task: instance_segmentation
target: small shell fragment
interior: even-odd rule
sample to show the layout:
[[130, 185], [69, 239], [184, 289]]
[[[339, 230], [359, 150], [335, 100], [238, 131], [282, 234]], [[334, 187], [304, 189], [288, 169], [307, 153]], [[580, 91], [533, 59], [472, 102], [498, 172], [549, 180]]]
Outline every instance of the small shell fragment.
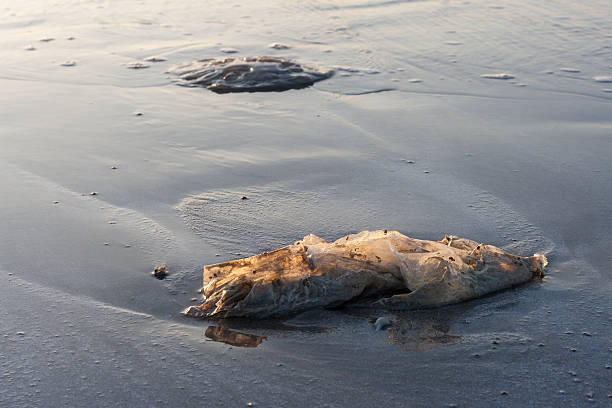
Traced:
[[379, 317], [374, 323], [376, 331], [380, 331], [392, 325], [391, 324], [390, 320], [386, 317]]
[[135, 62], [131, 62], [126, 65], [128, 69], [142, 69], [149, 68], [149, 65], [142, 62], [137, 61]]
[[144, 61], [151, 62], [161, 62], [166, 61], [166, 58], [157, 56], [152, 56], [145, 58]]
[[483, 74], [479, 76], [482, 78], [490, 79], [507, 80], [516, 78], [511, 74], [507, 73], [493, 73], [489, 74]]

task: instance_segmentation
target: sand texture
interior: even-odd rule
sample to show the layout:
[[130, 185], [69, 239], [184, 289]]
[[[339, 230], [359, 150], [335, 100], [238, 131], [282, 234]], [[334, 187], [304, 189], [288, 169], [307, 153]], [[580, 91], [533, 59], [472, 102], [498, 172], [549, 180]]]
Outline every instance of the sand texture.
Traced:
[[[61, 1], [21, 0], [0, 5], [0, 357], [0, 407], [240, 407], [252, 403], [259, 407], [555, 407], [610, 406], [612, 390], [612, 280], [609, 232], [612, 228], [612, 95], [608, 79], [612, 74], [612, 3], [608, 0], [485, 1], [269, 0], [250, 2], [233, 0]], [[391, 228], [406, 236], [435, 241], [448, 234], [471, 238], [524, 258], [543, 252], [549, 261], [544, 278], [457, 304], [422, 310], [395, 310], [372, 306], [372, 299], [275, 318], [192, 319], [180, 313], [189, 305], [202, 305], [202, 267], [255, 256], [315, 234], [330, 243], [347, 234]], [[265, 55], [336, 74], [304, 88], [283, 91], [214, 93], [200, 86], [182, 87], [170, 67], [203, 59], [220, 60]], [[167, 266], [165, 280], [150, 275], [159, 266]]]

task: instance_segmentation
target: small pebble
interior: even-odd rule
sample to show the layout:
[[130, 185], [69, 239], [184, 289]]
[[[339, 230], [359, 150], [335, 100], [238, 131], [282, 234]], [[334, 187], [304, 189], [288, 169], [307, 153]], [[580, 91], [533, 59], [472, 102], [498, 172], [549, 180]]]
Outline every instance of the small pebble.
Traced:
[[283, 364], [281, 363], [276, 363], [276, 366], [279, 367], [283, 366]]
[[69, 60], [60, 64], [61, 66], [68, 67], [72, 67], [77, 65], [76, 61], [70, 60]]
[[594, 396], [594, 392], [592, 391], [586, 394], [589, 399], [593, 399]]
[[498, 344], [500, 343], [496, 340], [494, 340], [493, 339], [492, 344]]
[[252, 402], [248, 402], [246, 405], [249, 407], [253, 407], [256, 406], [256, 403]]
[[538, 347], [543, 347], [546, 345], [544, 343], [540, 343], [539, 342]]
[[129, 244], [125, 244], [124, 246], [125, 248], [129, 248], [132, 246]]
[[111, 169], [115, 170], [119, 168], [118, 167], [114, 165], [110, 167], [112, 168]]
[[561, 389], [560, 391], [559, 389], [559, 394], [565, 394], [566, 392], [566, 391]]
[[198, 299], [194, 297], [195, 298], [191, 298], [191, 301], [196, 302], [198, 301]]
[[55, 200], [57, 201], [53, 201], [53, 204], [59, 204], [59, 201]]
[[33, 46], [31, 45], [27, 45], [29, 46], [25, 47], [25, 50], [29, 51], [33, 51], [37, 49]]
[[242, 195], [241, 200], [246, 200], [249, 198], [247, 196], [243, 196]]
[[92, 196], [94, 196], [98, 195], [98, 192], [93, 191], [93, 192], [88, 193]]
[[143, 116], [143, 112], [134, 112], [134, 115], [137, 116]]
[[506, 391], [501, 391], [500, 394], [503, 395], [508, 395], [508, 392]]
[[285, 50], [291, 48], [287, 45], [278, 43], [274, 43], [269, 45], [269, 48], [271, 48], [279, 50]]
[[223, 53], [229, 54], [238, 53], [238, 50], [234, 48], [222, 48], [219, 50]]
[[70, 36], [65, 39], [71, 41], [76, 39], [75, 37], [71, 36]]
[[215, 254], [216, 257], [220, 256], [220, 254], [216, 253], [218, 254]]
[[577, 373], [574, 371], [569, 371], [569, 374], [573, 376], [577, 376]]
[[611, 366], [610, 365], [606, 365], [605, 368], [606, 369], [611, 369]]
[[427, 170], [426, 170], [424, 171], [423, 172], [423, 173], [428, 174], [431, 172]]
[[131, 62], [126, 65], [128, 69], [142, 69], [149, 68], [149, 65], [142, 62]]
[[22, 336], [26, 335], [25, 334], [23, 331], [19, 331], [15, 334]]
[[105, 246], [109, 246], [111, 244], [107, 242], [104, 243]]
[[45, 38], [41, 38], [40, 41], [43, 42], [49, 42], [54, 40], [54, 38], [48, 37], [43, 37]]
[[160, 280], [163, 280], [168, 274], [167, 267], [165, 266], [158, 266], [160, 267], [156, 267], [152, 273], [152, 275], [156, 278]]
[[585, 336], [589, 337], [593, 336], [593, 334], [588, 332], [583, 332], [582, 334]]
[[563, 333], [568, 335], [570, 334], [573, 334], [573, 331], [569, 331], [569, 330]]
[[385, 329], [387, 327], [391, 326], [391, 324], [390, 320], [386, 317], [382, 316], [384, 317], [380, 317], [375, 321], [374, 325], [377, 332], [378, 331]]
[[575, 348], [571, 348], [570, 350], [571, 352], [575, 352], [578, 350]]

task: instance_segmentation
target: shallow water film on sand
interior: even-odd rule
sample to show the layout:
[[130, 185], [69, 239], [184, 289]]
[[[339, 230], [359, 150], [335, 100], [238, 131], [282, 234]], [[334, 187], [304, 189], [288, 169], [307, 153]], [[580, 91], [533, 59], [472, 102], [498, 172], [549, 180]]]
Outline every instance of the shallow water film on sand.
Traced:
[[[612, 90], [612, 4], [608, 0], [482, 1], [267, 0], [263, 1], [118, 1], [72, 0], [55, 3], [28, 0], [0, 3], [0, 193], [0, 407], [108, 406], [331, 407], [442, 407], [609, 406], [612, 400], [612, 277], [608, 235], [612, 225]], [[202, 305], [202, 267], [277, 249], [312, 233], [330, 241], [364, 230], [388, 230], [433, 241], [452, 234], [488, 243], [516, 255], [546, 254], [549, 263], [543, 280], [460, 304], [430, 310], [386, 311], [358, 306], [313, 310], [280, 319], [191, 320], [180, 313], [188, 305]], [[215, 85], [228, 92], [222, 95], [201, 88]]]

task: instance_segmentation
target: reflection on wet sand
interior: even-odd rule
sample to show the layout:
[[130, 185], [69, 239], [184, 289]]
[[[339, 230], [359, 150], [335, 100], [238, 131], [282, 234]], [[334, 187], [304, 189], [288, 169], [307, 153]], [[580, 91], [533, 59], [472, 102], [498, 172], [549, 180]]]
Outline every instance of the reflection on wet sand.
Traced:
[[388, 339], [389, 343], [399, 345], [406, 351], [411, 351], [418, 352], [430, 350], [441, 344], [448, 344], [458, 342], [462, 336], [449, 334], [451, 330], [451, 326], [437, 320], [431, 319], [425, 319], [421, 320], [415, 319], [401, 319], [394, 322], [393, 327], [388, 329]]
[[214, 341], [221, 342], [235, 346], [242, 347], [257, 347], [266, 337], [234, 331], [223, 327], [215, 326], [209, 326], [205, 332], [205, 336]]

